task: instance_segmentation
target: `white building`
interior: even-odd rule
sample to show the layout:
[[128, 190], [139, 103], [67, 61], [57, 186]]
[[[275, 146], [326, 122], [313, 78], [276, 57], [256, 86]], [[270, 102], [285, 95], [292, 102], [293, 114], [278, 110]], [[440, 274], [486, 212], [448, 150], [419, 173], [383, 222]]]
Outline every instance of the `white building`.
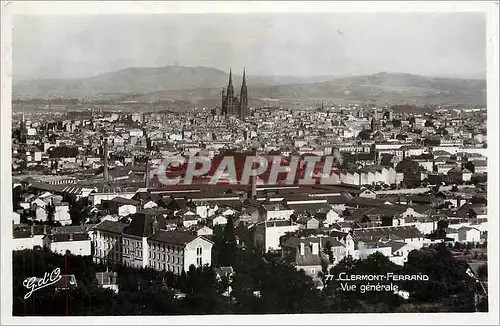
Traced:
[[255, 227], [254, 234], [254, 242], [256, 246], [261, 246], [266, 252], [269, 250], [277, 250], [281, 249], [280, 244], [280, 237], [284, 235], [288, 232], [294, 232], [300, 228], [300, 224], [295, 224], [290, 221], [284, 220], [278, 220], [274, 221], [266, 221], [258, 223]]
[[13, 224], [20, 224], [20, 214], [16, 212], [12, 212], [12, 220]]
[[272, 204], [262, 205], [259, 209], [259, 221], [263, 221], [286, 220], [284, 221], [290, 220], [290, 216], [294, 213], [294, 210], [283, 205], [278, 203]]
[[63, 225], [69, 225], [72, 223], [71, 218], [69, 211], [69, 204], [66, 202], [62, 202], [62, 203], [53, 205], [55, 209], [54, 212], [54, 220], [55, 222], [59, 222]]
[[480, 238], [481, 232], [480, 230], [476, 228], [466, 227], [462, 227], [458, 229], [458, 241], [463, 242], [477, 243], [480, 242]]
[[47, 226], [30, 226], [32, 227], [21, 229], [13, 229], [13, 237], [12, 242], [14, 251], [28, 249], [32, 250], [36, 247], [42, 248], [44, 244], [43, 239], [47, 232], [48, 231]]
[[227, 223], [227, 217], [223, 215], [218, 215], [211, 218], [210, 217], [211, 223], [211, 225], [214, 226], [220, 225], [225, 226]]
[[44, 246], [52, 251], [52, 252], [64, 255], [68, 250], [72, 255], [89, 256], [92, 254], [91, 247], [91, 240], [87, 233], [76, 233], [74, 234], [57, 234], [47, 235], [43, 238]]

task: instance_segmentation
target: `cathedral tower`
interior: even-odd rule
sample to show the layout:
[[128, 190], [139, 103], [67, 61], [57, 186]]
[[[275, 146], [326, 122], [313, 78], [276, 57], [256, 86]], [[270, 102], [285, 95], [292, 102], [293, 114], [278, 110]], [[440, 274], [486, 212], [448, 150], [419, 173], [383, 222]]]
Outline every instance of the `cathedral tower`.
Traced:
[[248, 112], [248, 98], [246, 82], [246, 73], [245, 68], [243, 72], [243, 77], [240, 94], [239, 109], [239, 118], [242, 120], [247, 116]]

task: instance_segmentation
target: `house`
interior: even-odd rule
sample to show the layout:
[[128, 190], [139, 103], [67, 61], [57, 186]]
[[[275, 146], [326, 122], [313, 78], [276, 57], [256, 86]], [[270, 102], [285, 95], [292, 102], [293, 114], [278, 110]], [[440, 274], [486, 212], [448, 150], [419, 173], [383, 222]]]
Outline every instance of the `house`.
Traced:
[[203, 225], [198, 225], [194, 227], [198, 236], [209, 236], [213, 235], [213, 231], [210, 227]]
[[31, 250], [37, 247], [43, 248], [44, 244], [43, 239], [50, 229], [45, 225], [35, 225], [28, 227], [13, 227], [13, 238], [13, 251], [29, 249]]
[[472, 161], [474, 169], [474, 173], [487, 173], [487, 161], [485, 160], [474, 160]]
[[328, 266], [327, 271], [334, 265], [330, 262], [328, 254], [324, 253], [321, 247], [322, 242], [320, 238], [316, 237], [301, 238], [291, 237], [284, 242], [282, 246], [282, 256], [286, 262], [287, 261], [295, 266], [299, 270], [303, 270], [308, 275], [313, 278], [318, 277], [318, 273], [322, 271], [322, 266], [324, 265]]
[[93, 227], [93, 260], [97, 263], [105, 262], [114, 263], [122, 263], [122, 256], [123, 252], [122, 241], [122, 235], [124, 228], [128, 226], [128, 224], [106, 220], [101, 222]]
[[203, 218], [197, 214], [191, 211], [187, 211], [182, 217], [182, 223], [185, 228], [188, 228], [197, 224]]
[[54, 204], [54, 221], [57, 222], [61, 223], [63, 225], [69, 225], [72, 223], [70, 214], [69, 203], [65, 202], [60, 202], [62, 203], [58, 203]]
[[225, 226], [227, 223], [228, 219], [226, 216], [222, 215], [217, 215], [213, 216], [208, 219], [211, 226], [216, 227], [214, 226], [220, 225]]
[[91, 247], [91, 239], [87, 233], [74, 233], [66, 234], [60, 233], [62, 234], [48, 234], [43, 237], [44, 247], [50, 249], [53, 253], [64, 254], [69, 251], [72, 255], [89, 256], [92, 254]]
[[282, 220], [289, 220], [291, 215], [294, 213], [294, 210], [286, 206], [281, 203], [274, 204], [266, 204], [262, 205], [259, 209], [259, 221]]
[[335, 223], [344, 221], [344, 219], [338, 212], [333, 209], [321, 209], [313, 216], [317, 219], [324, 225], [329, 226], [333, 225]]
[[392, 255], [389, 259], [396, 264], [403, 266], [408, 260], [408, 255], [411, 251], [420, 249], [419, 246], [411, 243], [407, 243], [400, 241], [390, 241], [386, 243], [391, 246], [392, 251]]
[[256, 247], [260, 247], [266, 252], [270, 250], [277, 250], [281, 249], [280, 244], [280, 237], [290, 232], [295, 232], [300, 228], [300, 224], [296, 224], [291, 221], [283, 220], [277, 220], [275, 221], [266, 221], [260, 222], [252, 227], [253, 233], [253, 240]]
[[466, 203], [457, 209], [457, 217], [462, 218], [487, 218], [487, 205], [483, 204], [474, 204]]
[[22, 223], [19, 221], [21, 221], [20, 214], [16, 212], [12, 212], [12, 223], [15, 225]]
[[158, 207], [158, 204], [155, 202], [151, 200], [149, 201], [147, 201], [143, 206], [144, 210], [145, 209], [151, 208]]
[[112, 199], [108, 200], [101, 200], [102, 208], [106, 210], [111, 214], [116, 214], [121, 217], [126, 216], [137, 213], [137, 208], [139, 204], [139, 201], [118, 196]]
[[301, 228], [312, 229], [318, 229], [320, 226], [320, 221], [317, 219], [313, 217], [307, 216], [306, 216], [299, 218], [297, 221], [297, 223], [301, 225]]
[[39, 221], [47, 221], [47, 210], [46, 212], [47, 204], [41, 199], [38, 198], [31, 202], [30, 209], [35, 212], [35, 219]]
[[470, 227], [462, 227], [458, 229], [458, 242], [475, 243], [479, 243], [481, 240], [481, 232], [479, 229]]
[[459, 234], [458, 229], [454, 228], [446, 228], [445, 230], [446, 234], [446, 238], [451, 239], [451, 241], [456, 242], [460, 241], [459, 240]]
[[221, 207], [223, 208], [219, 208], [218, 213], [224, 216], [232, 216], [236, 214], [236, 210], [235, 210], [231, 208], [225, 207]]
[[95, 274], [99, 285], [103, 288], [105, 289], [109, 289], [117, 293], [119, 292], [119, 286], [116, 272], [111, 272], [108, 271], [104, 272], [98, 272]]
[[424, 237], [420, 231], [414, 226], [401, 226], [397, 227], [380, 227], [360, 229], [354, 229], [354, 238], [360, 241], [368, 243], [374, 241], [378, 241], [382, 239], [393, 240], [398, 241], [402, 241], [406, 243], [412, 243], [416, 244], [422, 248], [424, 241]]
[[368, 189], [364, 189], [358, 196], [360, 197], [367, 198], [376, 199], [377, 197], [376, 193]]

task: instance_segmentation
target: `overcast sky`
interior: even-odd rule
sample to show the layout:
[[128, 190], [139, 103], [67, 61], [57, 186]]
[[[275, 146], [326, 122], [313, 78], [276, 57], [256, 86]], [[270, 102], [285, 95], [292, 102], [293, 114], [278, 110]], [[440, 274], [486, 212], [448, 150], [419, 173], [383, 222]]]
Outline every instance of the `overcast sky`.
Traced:
[[486, 69], [486, 19], [482, 13], [384, 13], [352, 14], [194, 14], [156, 15], [32, 16], [17, 16], [14, 21], [13, 40], [13, 71], [15, 79], [52, 78], [78, 78], [130, 67], [152, 67], [178, 64], [184, 66], [205, 66], [228, 70], [229, 66], [240, 72], [245, 64], [250, 74], [263, 75], [295, 75], [300, 76], [369, 74], [383, 71], [412, 73], [436, 76], [475, 77], [484, 76]]

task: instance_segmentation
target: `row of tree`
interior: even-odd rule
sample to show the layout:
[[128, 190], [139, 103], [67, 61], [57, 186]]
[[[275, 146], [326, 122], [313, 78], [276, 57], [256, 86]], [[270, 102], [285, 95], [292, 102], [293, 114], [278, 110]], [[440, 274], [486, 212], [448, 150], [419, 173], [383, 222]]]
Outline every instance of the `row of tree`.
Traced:
[[[213, 267], [191, 267], [180, 275], [149, 269], [137, 269], [121, 266], [103, 266], [93, 263], [90, 257], [54, 254], [48, 251], [28, 251], [14, 252], [13, 262], [14, 298], [14, 315], [134, 315], [223, 314], [310, 313], [385, 312], [460, 312], [480, 310], [487, 311], [487, 298], [483, 298], [477, 305], [473, 299], [477, 291], [475, 279], [467, 275], [468, 264], [455, 259], [445, 245], [411, 252], [404, 267], [396, 265], [383, 255], [376, 253], [363, 260], [354, 260], [349, 257], [341, 261], [330, 270], [322, 271], [324, 290], [319, 290], [311, 277], [281, 259], [280, 255], [262, 255], [260, 249], [249, 246], [242, 248], [235, 245], [230, 228], [218, 235], [215, 257], [217, 265], [231, 264], [235, 272], [232, 278], [218, 278]], [[338, 277], [341, 272], [362, 275], [376, 275], [389, 273], [411, 275], [428, 275], [429, 281], [411, 281], [393, 282], [411, 295], [408, 301], [391, 291], [345, 291]], [[24, 299], [25, 289], [22, 284], [23, 279], [32, 276], [41, 276], [57, 267], [61, 268], [61, 274], [74, 274], [79, 286], [72, 290], [56, 292], [51, 287], [37, 291], [28, 299]], [[95, 273], [107, 268], [118, 272], [120, 290], [118, 294], [98, 287]], [[359, 287], [368, 281], [350, 283]], [[185, 297], [175, 297], [179, 293], [184, 293]]]

